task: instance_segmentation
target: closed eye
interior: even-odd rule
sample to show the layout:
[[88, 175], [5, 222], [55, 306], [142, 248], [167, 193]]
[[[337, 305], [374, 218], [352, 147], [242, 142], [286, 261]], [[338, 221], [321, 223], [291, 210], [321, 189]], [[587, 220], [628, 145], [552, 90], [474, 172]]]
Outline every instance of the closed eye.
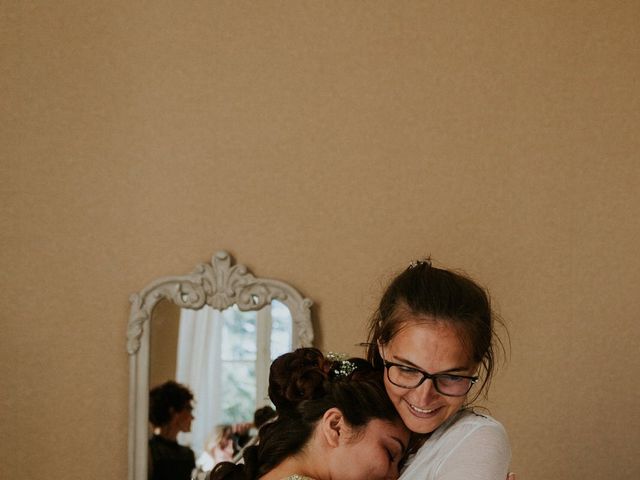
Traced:
[[404, 373], [421, 373], [420, 371], [414, 368], [402, 365], [395, 365], [398, 369]]
[[388, 458], [389, 456], [389, 461], [392, 463], [396, 461], [400, 454], [400, 452], [396, 452], [391, 449], [387, 448], [386, 447], [387, 453]]
[[395, 455], [390, 449], [386, 448], [387, 454], [390, 462], [392, 463], [394, 462], [396, 457]]

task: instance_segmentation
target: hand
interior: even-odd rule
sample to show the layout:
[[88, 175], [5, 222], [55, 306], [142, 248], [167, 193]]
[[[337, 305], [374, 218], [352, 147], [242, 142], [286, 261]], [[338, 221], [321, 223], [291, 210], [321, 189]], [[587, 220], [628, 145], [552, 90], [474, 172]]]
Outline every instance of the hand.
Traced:
[[246, 435], [253, 425], [251, 422], [247, 422], [243, 423], [237, 423], [232, 426], [234, 435], [235, 434], [242, 435]]
[[507, 476], [507, 480], [516, 480], [516, 474], [512, 472], [509, 472]]

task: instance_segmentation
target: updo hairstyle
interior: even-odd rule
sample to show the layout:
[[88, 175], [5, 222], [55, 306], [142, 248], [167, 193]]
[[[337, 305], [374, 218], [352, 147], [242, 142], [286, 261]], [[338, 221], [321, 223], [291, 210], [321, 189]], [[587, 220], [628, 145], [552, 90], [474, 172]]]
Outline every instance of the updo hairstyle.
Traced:
[[244, 480], [260, 478], [287, 458], [300, 453], [312, 436], [315, 426], [327, 410], [335, 407], [341, 411], [347, 424], [351, 426], [356, 433], [372, 419], [399, 421], [399, 416], [386, 393], [381, 375], [365, 359], [353, 358], [343, 361], [333, 361], [325, 357], [319, 350], [312, 348], [301, 348], [277, 358], [271, 365], [269, 380], [269, 396], [276, 408], [277, 419], [260, 427], [259, 435], [260, 440], [257, 446], [248, 447], [244, 453], [244, 465], [218, 464], [211, 473], [211, 480], [223, 479]]

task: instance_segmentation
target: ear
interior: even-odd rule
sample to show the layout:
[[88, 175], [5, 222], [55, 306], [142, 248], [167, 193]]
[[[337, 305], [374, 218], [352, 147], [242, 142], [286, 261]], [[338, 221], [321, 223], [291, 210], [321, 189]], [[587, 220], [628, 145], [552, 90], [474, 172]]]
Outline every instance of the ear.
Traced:
[[325, 412], [321, 420], [321, 433], [327, 444], [331, 447], [336, 447], [339, 445], [341, 438], [345, 433], [345, 421], [342, 413], [339, 409], [334, 407]]
[[177, 413], [174, 407], [169, 407], [169, 422], [173, 421], [175, 418]]

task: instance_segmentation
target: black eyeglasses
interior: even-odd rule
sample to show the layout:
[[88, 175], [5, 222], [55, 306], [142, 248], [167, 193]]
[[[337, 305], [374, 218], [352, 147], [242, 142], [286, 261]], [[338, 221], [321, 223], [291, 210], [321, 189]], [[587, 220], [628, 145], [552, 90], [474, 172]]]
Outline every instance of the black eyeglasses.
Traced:
[[412, 367], [387, 361], [383, 359], [384, 366], [386, 370], [388, 379], [392, 384], [402, 388], [412, 389], [420, 386], [425, 380], [431, 379], [437, 392], [446, 396], [458, 397], [466, 395], [474, 384], [477, 382], [479, 377], [475, 376], [467, 376], [448, 374], [430, 374], [422, 370]]

